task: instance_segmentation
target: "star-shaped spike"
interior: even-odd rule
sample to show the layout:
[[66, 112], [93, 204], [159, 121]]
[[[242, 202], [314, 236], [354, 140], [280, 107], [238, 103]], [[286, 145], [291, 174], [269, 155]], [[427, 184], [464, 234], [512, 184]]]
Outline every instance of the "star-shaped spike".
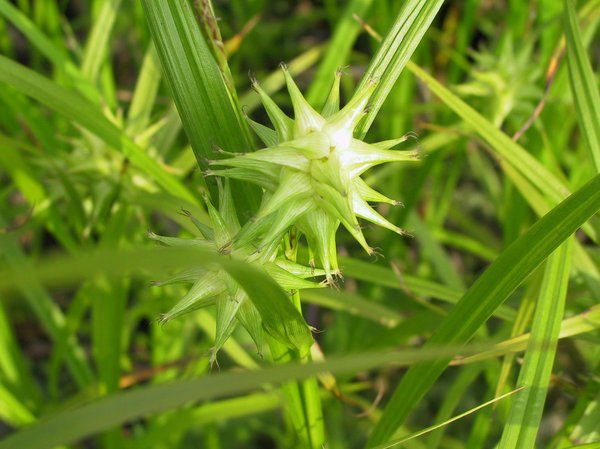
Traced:
[[[339, 111], [339, 84], [341, 73], [337, 74], [321, 115], [315, 111], [304, 98], [285, 66], [281, 66], [294, 111], [294, 120], [289, 119], [259, 87], [257, 82], [253, 81], [279, 137], [277, 143], [252, 153], [237, 155], [212, 163], [226, 168], [218, 172], [226, 176], [254, 181], [266, 189], [263, 204], [254, 218], [246, 225], [234, 240], [242, 244], [259, 241], [257, 250], [261, 250], [274, 240], [278, 240], [294, 224], [306, 237], [313, 264], [320, 263], [330, 283], [339, 270], [336, 255], [335, 234], [341, 223], [369, 255], [374, 253], [365, 238], [358, 221], [361, 218], [400, 234], [405, 234], [402, 230], [388, 221], [370, 206], [368, 202], [381, 202], [395, 205], [399, 203], [378, 192], [364, 182], [360, 176], [371, 167], [390, 162], [413, 162], [418, 159], [418, 151], [399, 151], [390, 149], [406, 140], [409, 136], [373, 144], [354, 138], [353, 132], [364, 113], [378, 80], [372, 79]], [[275, 180], [275, 185], [260, 180], [261, 175], [270, 180]], [[265, 129], [253, 126], [261, 134], [266, 134]], [[273, 143], [272, 134], [262, 139]]]

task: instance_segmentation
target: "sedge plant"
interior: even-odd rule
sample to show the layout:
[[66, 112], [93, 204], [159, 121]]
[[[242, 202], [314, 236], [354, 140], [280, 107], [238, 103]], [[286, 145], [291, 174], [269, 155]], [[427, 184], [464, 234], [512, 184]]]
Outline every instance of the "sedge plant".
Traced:
[[[86, 2], [0, 0], [0, 449], [100, 448], [258, 448], [557, 449], [598, 447], [600, 353], [598, 349], [600, 274], [598, 253], [600, 194], [600, 107], [595, 39], [600, 12], [599, 1], [365, 0], [313, 2], [102, 0]], [[410, 130], [419, 133], [418, 152], [407, 140]]]

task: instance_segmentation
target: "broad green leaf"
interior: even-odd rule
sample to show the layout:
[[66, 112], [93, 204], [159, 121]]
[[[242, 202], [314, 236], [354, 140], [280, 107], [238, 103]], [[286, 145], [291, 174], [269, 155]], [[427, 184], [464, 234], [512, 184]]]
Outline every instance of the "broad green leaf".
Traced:
[[407, 62], [410, 58], [441, 7], [444, 0], [406, 0], [395, 22], [383, 41], [380, 48], [372, 60], [357, 89], [359, 92], [373, 77], [380, 80], [371, 98], [369, 110], [364, 118], [355, 129], [355, 133], [361, 138], [366, 134]]
[[110, 146], [119, 151], [133, 163], [136, 167], [162, 187], [166, 192], [193, 204], [197, 203], [197, 199], [176, 178], [169, 174], [153, 159], [134, 143], [114, 124], [110, 121], [99, 111], [98, 107], [78, 94], [54, 83], [50, 80], [5, 57], [0, 55], [0, 81], [8, 84], [22, 93], [33, 98], [43, 104], [82, 126], [96, 135]]
[[[234, 86], [228, 85], [200, 29], [190, 2], [160, 2], [144, 0], [142, 4], [161, 64], [164, 77], [169, 87], [187, 135], [200, 167], [204, 169], [208, 168], [208, 160], [216, 158], [215, 145], [229, 152], [246, 152], [252, 148], [250, 135], [241, 112], [237, 106], [237, 98]], [[243, 188], [234, 186], [235, 197], [245, 200], [241, 207], [247, 210], [255, 209], [258, 205], [258, 191], [246, 184]]]
[[579, 122], [591, 156], [596, 172], [600, 172], [600, 95], [598, 89], [597, 78], [593, 71], [584, 45], [576, 11], [572, 0], [564, 0], [565, 15], [564, 19], [567, 42], [567, 56], [571, 89], [577, 110]]
[[[539, 220], [523, 235], [509, 246], [476, 281], [439, 325], [424, 347], [429, 348], [442, 344], [464, 344], [470, 339], [492, 314], [545, 259], [555, 249], [600, 209], [600, 175], [598, 175]], [[380, 444], [388, 440], [400, 426], [446, 367], [450, 359], [423, 364], [409, 369], [396, 389], [386, 408], [382, 418], [376, 426], [370, 438], [370, 446]]]
[[525, 449], [534, 448], [543, 410], [553, 365], [562, 317], [564, 313], [564, 309], [571, 265], [572, 239], [567, 239], [548, 259], [534, 316], [530, 339], [521, 370], [517, 381], [517, 385], [524, 387], [524, 391], [513, 400], [510, 412], [499, 444], [498, 449], [510, 449], [514, 448]]

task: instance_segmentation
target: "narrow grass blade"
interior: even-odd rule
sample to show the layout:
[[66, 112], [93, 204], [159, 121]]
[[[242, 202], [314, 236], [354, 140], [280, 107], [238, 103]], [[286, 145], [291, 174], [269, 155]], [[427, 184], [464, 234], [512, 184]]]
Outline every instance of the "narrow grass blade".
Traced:
[[[312, 47], [308, 50], [287, 63], [287, 67], [290, 74], [293, 78], [304, 72], [311, 67], [317, 62], [324, 52], [324, 45], [318, 45]], [[260, 86], [266, 93], [270, 95], [280, 90], [285, 84], [285, 77], [283, 71], [279, 68], [270, 74], [265, 78], [260, 80]], [[260, 97], [254, 90], [249, 90], [241, 95], [239, 101], [245, 113], [249, 113], [261, 104]]]
[[[37, 409], [40, 398], [40, 392], [32, 375], [26, 364], [25, 353], [21, 350], [17, 337], [14, 332], [4, 309], [4, 305], [0, 303], [0, 386], [4, 386], [6, 392], [0, 394], [3, 399], [0, 403], [0, 416], [10, 417], [9, 422], [20, 424], [33, 421], [33, 412]], [[15, 396], [14, 405], [9, 403], [3, 404], [5, 397]]]
[[353, 45], [357, 37], [361, 30], [360, 24], [354, 19], [354, 14], [364, 18], [374, 0], [353, 0], [347, 4], [342, 15], [338, 20], [332, 37], [329, 41], [324, 55], [306, 95], [307, 101], [317, 110], [321, 110], [334, 79], [336, 70], [337, 70], [346, 64]]
[[493, 404], [522, 390], [522, 388], [519, 388], [499, 396], [456, 416], [441, 423], [434, 425], [410, 435], [411, 436], [406, 437], [373, 447], [372, 449], [389, 449], [400, 446], [405, 443], [413, 439], [426, 434], [440, 428], [459, 420], [467, 416]]
[[[483, 364], [478, 364], [469, 367], [460, 371], [455, 379], [449, 387], [445, 389], [445, 395], [444, 400], [437, 412], [435, 418], [435, 422], [441, 425], [450, 419], [456, 408], [460, 406], [475, 381], [484, 369]], [[441, 427], [432, 430], [427, 440], [427, 449], [435, 449], [439, 447], [446, 430], [445, 428]]]
[[600, 449], [600, 442], [595, 442], [593, 443], [589, 443], [578, 445], [566, 447], [565, 449]]
[[81, 66], [81, 72], [91, 83], [95, 84], [99, 76], [101, 67], [109, 53], [109, 40], [115, 23], [121, 0], [109, 0], [101, 3], [101, 7], [98, 16], [93, 19], [93, 26], [84, 50], [83, 59]]
[[564, 19], [567, 42], [567, 56], [571, 89], [574, 98], [582, 133], [586, 141], [596, 172], [600, 174], [600, 95], [598, 89], [597, 79], [593, 71], [584, 45], [576, 11], [572, 0], [564, 0], [565, 15]]
[[442, 280], [444, 284], [456, 290], [464, 290], [464, 283], [450, 257], [445, 250], [431, 234], [428, 226], [423, 223], [415, 212], [409, 214], [407, 222], [407, 226], [415, 236], [416, 240], [422, 249], [423, 257], [430, 262], [438, 277]]
[[[467, 342], [491, 315], [544, 260], [555, 249], [600, 209], [600, 175], [598, 175], [534, 224], [526, 233], [510, 245], [483, 274], [474, 283], [441, 323], [428, 341], [425, 347], [434, 347], [443, 344], [459, 344]], [[448, 358], [410, 368], [396, 389], [370, 439], [370, 446], [380, 444], [389, 439], [443, 371], [450, 360]]]
[[109, 145], [119, 151], [151, 179], [164, 188], [166, 192], [194, 204], [198, 203], [194, 196], [174, 177], [166, 172], [159, 164], [128, 138], [124, 134], [121, 130], [101, 113], [97, 106], [76, 93], [60, 86], [48, 79], [5, 57], [0, 55], [0, 81], [8, 84], [22, 93], [31, 97], [92, 132]]
[[129, 252], [101, 249], [89, 254], [79, 254], [74, 257], [58, 259], [48, 258], [42, 262], [35, 272], [30, 271], [14, 274], [0, 272], [0, 288], [14, 288], [16, 283], [40, 282], [55, 286], [69, 284], [102, 274], [108, 277], [120, 277], [143, 266], [153, 268], [153, 272], [163, 272], [167, 269], [171, 270], [175, 267], [189, 268], [196, 267], [200, 264], [217, 264], [222, 266], [240, 285], [246, 292], [261, 316], [264, 329], [272, 336], [288, 347], [298, 350], [301, 355], [307, 354], [313, 342], [312, 335], [301, 314], [295, 307], [287, 294], [262, 270], [251, 264], [222, 257], [211, 251], [198, 247], [190, 248], [174, 247], [172, 252], [169, 248], [139, 249]]
[[309, 329], [301, 314], [294, 306], [285, 292], [268, 276], [247, 264], [225, 262], [224, 266], [229, 273], [244, 289], [260, 314], [265, 331], [282, 343], [299, 351], [301, 356], [308, 354], [313, 343], [313, 339]]
[[7, 0], [0, 0], [0, 14], [16, 27], [31, 43], [34, 47], [54, 64], [57, 68], [72, 63], [64, 49], [58, 46], [53, 42], [24, 14], [16, 7]]
[[[256, 361], [248, 352], [244, 347], [233, 338], [229, 338], [225, 343], [222, 350], [238, 365], [243, 368], [250, 369], [255, 369], [259, 367]], [[216, 337], [216, 318], [207, 310], [200, 309], [194, 315], [198, 326], [213, 342]]]
[[409, 62], [408, 67], [411, 72], [427, 85], [429, 89], [466, 122], [478, 134], [488, 143], [497, 155], [506, 160], [538, 188], [555, 202], [559, 202], [568, 195], [569, 191], [556, 176], [551, 173], [528, 153], [508, 136], [497, 128], [474, 109], [427, 73], [415, 64]]
[[84, 95], [88, 98], [96, 102], [100, 99], [98, 92], [94, 87], [81, 73], [78, 68], [73, 62], [63, 47], [58, 46], [41, 31], [29, 17], [6, 0], [0, 0], [0, 14], [3, 16], [11, 23], [30, 41], [32, 45], [52, 63], [56, 69], [65, 73], [71, 80], [74, 86]]
[[[539, 276], [535, 276], [535, 278], [530, 281], [520, 301], [516, 318], [511, 328], [511, 337], [516, 337], [524, 333], [530, 326], [533, 315], [535, 310], [536, 298], [540, 288]], [[495, 395], [497, 395], [504, 391], [507, 385], [511, 380], [509, 376], [514, 365], [515, 358], [515, 354], [508, 354], [503, 357], [496, 384]]]
[[[584, 443], [596, 443], [600, 442], [600, 426], [597, 425], [600, 421], [600, 392], [596, 388], [593, 394], [595, 395], [590, 401], [590, 397], [579, 398], [579, 401], [584, 407], [583, 413], [579, 416], [569, 435], [569, 440], [573, 442]], [[588, 384], [592, 384], [596, 379], [592, 379]], [[595, 372], [598, 372], [597, 367]]]
[[153, 109], [161, 79], [161, 75], [158, 58], [154, 45], [150, 44], [143, 60], [127, 116], [127, 133], [135, 139], [135, 136], [145, 130], [148, 125], [150, 119], [150, 115]]
[[[560, 339], [571, 337], [600, 329], [600, 306], [595, 306], [580, 314], [568, 318], [562, 321], [559, 336]], [[467, 357], [455, 359], [451, 364], [456, 365], [474, 363], [508, 354], [519, 352], [525, 350], [528, 344], [531, 335], [528, 333], [501, 342], [496, 344], [483, 353]]]
[[[340, 257], [340, 265], [345, 275], [349, 277], [367, 282], [371, 282], [377, 285], [402, 291], [409, 295], [415, 295], [424, 297], [437, 299], [452, 304], [457, 303], [465, 292], [463, 290], [459, 290], [428, 280], [402, 273], [400, 278], [389, 268], [347, 257]], [[494, 316], [505, 320], [512, 321], [515, 317], [515, 312], [510, 307], [502, 306], [494, 311]]]
[[102, 393], [108, 393], [118, 390], [118, 383], [121, 369], [120, 360], [122, 353], [122, 345], [121, 336], [127, 296], [127, 283], [122, 280], [114, 280], [110, 283], [105, 279], [100, 279], [91, 285], [86, 292], [92, 300], [92, 347], [101, 386]]
[[397, 366], [408, 365], [442, 357], [446, 357], [455, 352], [457, 348], [430, 348], [384, 353], [366, 353], [332, 359], [322, 363], [293, 363], [255, 371], [231, 372], [144, 387], [131, 391], [124, 391], [98, 400], [90, 404], [57, 413], [35, 423], [0, 441], [0, 449], [49, 449], [61, 444], [68, 444], [123, 423], [194, 402], [241, 394], [253, 390], [270, 383], [276, 384], [292, 380], [304, 379], [323, 372], [346, 374], [392, 364]]
[[502, 437], [498, 449], [510, 449], [514, 448], [525, 449], [534, 448], [553, 365], [561, 320], [563, 315], [571, 265], [572, 239], [568, 239], [565, 243], [558, 248], [548, 259], [534, 316], [531, 335], [524, 361], [517, 381], [518, 385], [526, 387], [524, 391], [513, 401], [508, 419], [503, 431]]
[[[78, 343], [74, 335], [68, 335], [64, 314], [39, 282], [35, 281], [31, 274], [31, 265], [27, 257], [16, 243], [10, 237], [0, 236], [0, 249], [9, 266], [9, 270], [4, 273], [7, 279], [11, 279], [11, 285], [20, 291], [42, 327], [56, 346], [61, 347], [65, 352], [67, 365], [77, 385], [84, 387], [90, 386], [94, 379], [93, 373], [87, 362], [84, 350]], [[4, 220], [0, 219], [0, 225]]]
[[331, 289], [312, 289], [308, 290], [302, 290], [302, 301], [305, 303], [314, 304], [367, 319], [386, 327], [394, 327], [402, 320], [402, 316], [395, 310], [378, 303], [370, 299], [364, 298], [358, 295], [347, 292], [337, 292]]
[[371, 98], [369, 109], [366, 115], [356, 128], [355, 133], [362, 138], [368, 130], [407, 62], [410, 58], [441, 7], [444, 0], [409, 0], [405, 2], [395, 22], [383, 41], [379, 50], [372, 60], [357, 89], [359, 92], [371, 78], [378, 78], [379, 82]]
[[[409, 61], [406, 67], [416, 76], [427, 85], [429, 89], [457, 114], [489, 145], [495, 156], [499, 157], [502, 161], [509, 164], [510, 168], [519, 172], [532, 184], [551, 200], [552, 204], [557, 204], [570, 194], [569, 189], [553, 174], [548, 170], [524, 149], [475, 110], [426, 72], [415, 64]], [[594, 219], [593, 226], [586, 226], [585, 231], [595, 241], [598, 237], [598, 222]], [[529, 201], [529, 195], [525, 191], [524, 195]], [[511, 171], [506, 170], [507, 175], [511, 176]], [[536, 204], [531, 204], [532, 208], [536, 208]]]
[[[312, 400], [314, 394], [318, 394], [318, 384], [315, 377], [300, 381], [295, 381], [284, 383], [281, 388], [285, 401], [285, 408], [295, 432], [301, 443], [301, 448], [320, 449], [325, 441], [323, 418], [320, 403], [314, 404]], [[298, 359], [298, 354], [275, 339], [269, 338], [268, 340], [271, 354], [275, 363], [280, 364], [289, 364]]]
[[12, 391], [4, 384], [0, 383], [0, 396], [2, 400], [0, 403], [0, 419], [14, 426], [19, 426], [32, 423], [36, 420], [35, 416], [29, 408], [25, 404], [21, 395]]
[[[20, 142], [7, 138], [0, 134], [0, 165], [12, 177], [15, 184], [23, 194], [32, 208], [36, 207], [35, 213], [44, 223], [47, 228], [65, 248], [72, 252], [78, 251], [80, 245], [73, 236], [69, 229], [65, 224], [63, 219], [56, 209], [56, 204], [49, 202], [48, 194], [44, 185], [39, 179], [39, 177], [32, 168], [22, 156]], [[40, 207], [39, 204], [48, 204], [47, 207]]]

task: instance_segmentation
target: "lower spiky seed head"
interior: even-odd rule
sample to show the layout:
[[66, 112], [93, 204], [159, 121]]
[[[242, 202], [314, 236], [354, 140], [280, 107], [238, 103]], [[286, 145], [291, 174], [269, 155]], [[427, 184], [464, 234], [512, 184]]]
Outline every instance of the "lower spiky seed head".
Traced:
[[[190, 218], [204, 238], [188, 239], [160, 236], [152, 232], [147, 233], [149, 238], [167, 246], [192, 246], [214, 251], [225, 257], [232, 257], [245, 262], [252, 263], [261, 268], [286, 291], [308, 288], [318, 288], [324, 286], [307, 279], [316, 276], [323, 276], [323, 271], [315, 271], [281, 257], [278, 250], [278, 242], [273, 242], [259, 254], [251, 244], [243, 245], [233, 243], [234, 236], [239, 233], [240, 227], [228, 184], [222, 185], [219, 181], [219, 209], [214, 207], [208, 196], [204, 196], [210, 225], [200, 222], [189, 211], [182, 211], [183, 215]], [[261, 353], [263, 329], [261, 316], [246, 293], [224, 269], [217, 265], [201, 264], [161, 281], [154, 281], [155, 286], [180, 283], [192, 284], [187, 294], [166, 313], [161, 316], [159, 322], [164, 323], [198, 309], [216, 305], [216, 317], [215, 342], [211, 352], [211, 363], [216, 361], [217, 353], [232, 333], [239, 321], [255, 341], [259, 353]]]

